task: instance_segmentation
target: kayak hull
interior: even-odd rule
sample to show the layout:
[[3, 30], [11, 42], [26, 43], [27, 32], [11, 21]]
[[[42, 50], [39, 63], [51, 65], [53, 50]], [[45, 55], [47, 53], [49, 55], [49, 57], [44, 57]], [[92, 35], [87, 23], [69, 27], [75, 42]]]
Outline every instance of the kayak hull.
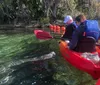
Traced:
[[[83, 53], [79, 53], [68, 49], [67, 47], [67, 43], [61, 40], [59, 44], [60, 50], [61, 55], [63, 56], [65, 60], [71, 64], [73, 66], [82, 71], [86, 72], [92, 76], [94, 78], [92, 79], [96, 79], [100, 78], [100, 63], [94, 64], [92, 61], [88, 60], [87, 59], [82, 57], [81, 54]], [[100, 54], [100, 50], [99, 47], [100, 46], [96, 47], [96, 53], [97, 51], [99, 55]]]

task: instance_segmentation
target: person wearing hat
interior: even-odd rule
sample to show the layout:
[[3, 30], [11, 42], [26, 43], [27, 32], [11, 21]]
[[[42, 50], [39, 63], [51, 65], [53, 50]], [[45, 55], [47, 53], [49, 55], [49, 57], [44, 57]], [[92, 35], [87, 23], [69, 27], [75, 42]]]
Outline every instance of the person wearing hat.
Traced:
[[76, 28], [75, 24], [73, 22], [73, 18], [69, 15], [67, 15], [64, 19], [64, 23], [66, 27], [64, 35], [60, 38], [63, 39], [71, 40], [73, 32]]
[[97, 21], [95, 20], [87, 20], [85, 15], [83, 14], [78, 15], [75, 19], [76, 23], [78, 26], [78, 28], [74, 31], [72, 35], [72, 39], [69, 44], [69, 47], [68, 48], [75, 51], [80, 52], [93, 52], [97, 49], [95, 49], [96, 43], [98, 40], [100, 36], [99, 25]]

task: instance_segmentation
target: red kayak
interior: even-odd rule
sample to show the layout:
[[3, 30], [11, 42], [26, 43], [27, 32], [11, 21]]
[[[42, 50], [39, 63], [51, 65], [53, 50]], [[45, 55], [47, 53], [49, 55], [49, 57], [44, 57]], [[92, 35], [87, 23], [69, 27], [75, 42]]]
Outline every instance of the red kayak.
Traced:
[[[94, 78], [92, 79], [99, 79], [100, 78], [100, 61], [95, 63], [91, 60], [89, 60], [82, 55], [83, 53], [76, 52], [68, 49], [67, 46], [67, 42], [61, 40], [59, 44], [60, 50], [60, 52], [65, 59], [67, 63], [68, 62], [73, 66], [80, 70], [85, 72], [89, 74]], [[34, 34], [35, 34], [37, 38], [43, 40], [54, 39], [50, 34], [50, 33], [43, 30], [34, 30]], [[96, 52], [95, 52], [89, 54], [92, 54], [99, 53], [97, 54], [99, 59], [100, 59], [99, 57], [100, 55], [100, 44], [97, 45], [96, 43], [97, 47], [96, 45]], [[99, 85], [100, 84], [100, 80], [98, 80], [97, 84], [95, 85]]]
[[[59, 45], [60, 49], [60, 51], [62, 55], [65, 59], [65, 60], [78, 69], [88, 73], [89, 74], [94, 78], [92, 79], [96, 79], [100, 78], [100, 62], [96, 63], [96, 64], [90, 60], [87, 59], [82, 56], [82, 53], [79, 53], [68, 49], [67, 47], [67, 43], [66, 42], [61, 40]], [[100, 46], [96, 46], [96, 51], [100, 56], [100, 49], [99, 48]]]

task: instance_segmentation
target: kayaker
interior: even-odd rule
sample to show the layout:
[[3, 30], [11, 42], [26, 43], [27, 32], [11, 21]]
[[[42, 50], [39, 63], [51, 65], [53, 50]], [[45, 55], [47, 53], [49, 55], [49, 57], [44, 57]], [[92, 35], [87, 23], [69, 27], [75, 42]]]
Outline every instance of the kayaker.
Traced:
[[[92, 20], [91, 22], [91, 20], [87, 20], [85, 15], [81, 14], [75, 18], [76, 23], [78, 26], [78, 28], [73, 32], [72, 39], [69, 44], [69, 49], [71, 49], [78, 52], [94, 52], [95, 50], [96, 41], [98, 41], [99, 35], [99, 28], [97, 22]], [[91, 26], [92, 25], [88, 23], [93, 23], [91, 24], [95, 23], [97, 24], [95, 24]]]
[[67, 15], [64, 19], [64, 23], [66, 27], [66, 29], [64, 34], [61, 39], [64, 39], [71, 40], [73, 32], [76, 28], [75, 24], [73, 22], [73, 18], [69, 15]]

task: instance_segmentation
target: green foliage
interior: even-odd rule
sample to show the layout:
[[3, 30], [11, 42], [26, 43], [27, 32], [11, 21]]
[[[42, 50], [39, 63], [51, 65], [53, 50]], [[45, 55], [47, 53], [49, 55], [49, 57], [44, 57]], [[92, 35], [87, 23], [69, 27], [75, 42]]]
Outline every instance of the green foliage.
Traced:
[[50, 20], [48, 16], [48, 18], [42, 18], [41, 16], [40, 21], [40, 23], [43, 24], [48, 24]]
[[61, 14], [62, 16], [69, 15], [67, 14], [73, 15], [74, 11], [75, 11], [76, 5], [74, 0], [70, 0], [69, 2], [69, 0], [65, 1], [61, 0], [61, 3], [60, 1], [58, 11], [59, 13], [57, 14]]
[[[28, 13], [26, 14], [29, 16], [26, 16], [30, 19], [40, 20], [41, 19], [44, 17], [49, 17], [50, 19], [51, 20], [45, 19], [41, 20], [41, 22], [45, 23], [52, 20], [53, 18], [57, 19], [61, 19], [66, 15], [70, 15], [75, 16], [82, 12], [90, 16], [88, 17], [90, 18], [94, 18], [96, 16], [100, 16], [98, 15], [99, 5], [98, 7], [95, 5], [93, 5], [98, 3], [94, 0], [90, 0], [89, 4], [88, 2], [87, 4], [88, 0], [87, 1], [81, 0], [53, 0], [53, 2], [49, 0], [1, 0], [0, 3], [0, 24], [7, 23], [13, 23], [15, 19], [16, 20], [19, 17], [20, 18], [24, 17], [25, 18], [24, 16], [27, 10]], [[87, 5], [89, 6], [86, 6]]]
[[41, 0], [29, 0], [27, 4], [29, 11], [30, 9], [31, 15], [34, 19], [39, 19], [42, 15], [43, 17], [43, 9], [42, 5]]
[[89, 14], [88, 18], [94, 19], [96, 15], [95, 10], [93, 7], [90, 7], [88, 14]]
[[[44, 13], [42, 9], [42, 5], [41, 0], [3, 0], [2, 2], [1, 0], [0, 7], [0, 16], [1, 14], [0, 18], [0, 22], [3, 23], [10, 23], [12, 21], [13, 22], [15, 18], [23, 16], [22, 17], [24, 16], [20, 14], [22, 11], [23, 10], [27, 11], [26, 10], [25, 8], [28, 8], [27, 9], [30, 13], [29, 12], [29, 16], [31, 16], [31, 18], [38, 19], [43, 16], [43, 12]], [[25, 7], [24, 9], [23, 7], [23, 3], [25, 6]]]
[[8, 23], [9, 21], [10, 20], [13, 18], [13, 11], [12, 13], [13, 10], [12, 9], [11, 0], [4, 0], [0, 2], [0, 23], [5, 23], [3, 22]]

